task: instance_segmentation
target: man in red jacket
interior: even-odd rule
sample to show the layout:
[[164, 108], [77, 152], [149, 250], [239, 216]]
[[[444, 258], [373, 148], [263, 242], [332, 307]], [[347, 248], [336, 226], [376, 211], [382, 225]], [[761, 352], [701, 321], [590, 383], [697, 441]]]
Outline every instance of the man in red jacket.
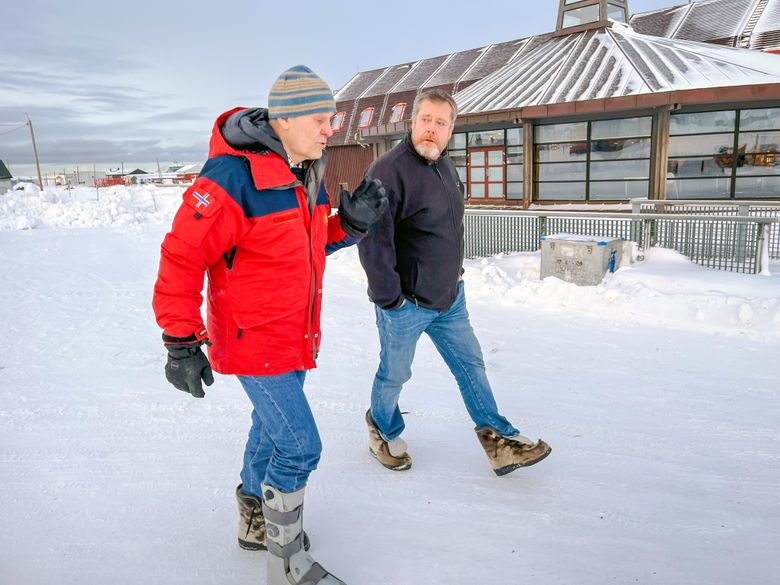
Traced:
[[[268, 549], [268, 584], [317, 583], [332, 585], [342, 583], [310, 558], [301, 515], [305, 484], [320, 459], [321, 441], [303, 389], [306, 371], [314, 368], [319, 346], [323, 272], [326, 254], [359, 241], [384, 210], [388, 202], [380, 181], [366, 179], [351, 195], [343, 191], [338, 214], [332, 214], [323, 182], [326, 140], [333, 134], [329, 121], [336, 108], [333, 95], [327, 84], [306, 66], [295, 66], [281, 74], [270, 91], [268, 109], [234, 109], [218, 117], [211, 136], [209, 158], [196, 182], [183, 194], [183, 202], [162, 245], [159, 274], [154, 291], [153, 305], [168, 353], [165, 377], [177, 388], [197, 397], [204, 397], [202, 382], [213, 384], [212, 366], [219, 373], [236, 375], [252, 403], [252, 418], [237, 495], [240, 510], [239, 545], [252, 550]], [[204, 273], [208, 273], [207, 328], [203, 323], [200, 311]], [[209, 345], [208, 359], [200, 348]]]

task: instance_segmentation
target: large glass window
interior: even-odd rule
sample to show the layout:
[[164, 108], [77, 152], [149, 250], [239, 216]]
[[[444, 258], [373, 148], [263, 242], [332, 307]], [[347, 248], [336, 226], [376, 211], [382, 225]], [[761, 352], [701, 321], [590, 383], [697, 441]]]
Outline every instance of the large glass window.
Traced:
[[448, 145], [448, 154], [454, 163], [460, 178], [466, 185], [467, 196], [474, 199], [502, 199], [519, 200], [523, 198], [523, 135], [521, 126], [513, 128], [453, 134]]
[[523, 132], [521, 127], [511, 128], [506, 130], [506, 192], [507, 199], [514, 200], [523, 199]]
[[390, 139], [387, 143], [387, 150], [390, 150], [394, 148], [404, 140], [403, 138], [392, 138], [394, 139]]
[[671, 116], [667, 181], [667, 199], [714, 199], [780, 197], [780, 108], [751, 109], [675, 114]]
[[608, 2], [607, 7], [607, 17], [613, 21], [622, 22], [626, 22], [626, 9], [622, 6]]
[[448, 153], [454, 164], [461, 182], [467, 183], [467, 133], [453, 133], [448, 145]]
[[504, 130], [502, 130], [468, 133], [468, 143], [469, 147], [489, 147], [503, 145], [504, 143]]
[[652, 122], [651, 116], [549, 125], [540, 125], [535, 128], [534, 177], [537, 200], [575, 199], [584, 200], [619, 200], [648, 197]]
[[565, 12], [563, 18], [563, 28], [571, 27], [598, 21], [599, 20], [600, 6], [596, 3], [595, 5], [585, 6], [578, 8], [573, 8]]

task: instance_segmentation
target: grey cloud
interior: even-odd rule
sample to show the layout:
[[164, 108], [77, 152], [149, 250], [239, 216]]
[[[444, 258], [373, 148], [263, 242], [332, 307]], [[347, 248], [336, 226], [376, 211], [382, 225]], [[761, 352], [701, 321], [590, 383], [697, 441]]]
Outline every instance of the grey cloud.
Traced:
[[[43, 140], [38, 142], [38, 146], [41, 163], [46, 164], [60, 163], [64, 164], [115, 163], [122, 161], [147, 161], [155, 159], [193, 161], [206, 160], [207, 148], [205, 141], [201, 144], [163, 145], [160, 141], [152, 139], [140, 140], [68, 139], [66, 140]], [[32, 147], [28, 144], [15, 144], [8, 148], [0, 149], [0, 159], [22, 164], [32, 161]]]
[[[39, 154], [42, 161], [60, 163], [111, 162], [122, 160], [146, 161], [157, 158], [176, 160], [205, 160], [212, 119], [212, 115], [205, 115], [197, 109], [170, 110], [143, 117], [133, 123], [123, 119], [108, 123], [87, 122], [67, 108], [55, 107], [31, 108], [29, 113], [34, 125]], [[23, 128], [6, 134], [0, 134], [0, 159], [21, 163], [32, 162], [32, 148], [28, 130]], [[0, 106], [0, 122], [23, 122], [25, 112], [18, 107]], [[7, 129], [12, 130], [10, 126], [0, 126], [0, 133]]]
[[19, 93], [34, 94], [50, 94], [58, 98], [71, 97], [77, 103], [110, 110], [119, 107], [128, 108], [134, 111], [144, 111], [153, 110], [171, 97], [164, 94], [153, 93], [139, 88], [109, 82], [99, 83], [94, 82], [88, 83], [82, 81], [80, 77], [67, 76], [57, 73], [34, 73], [16, 70], [0, 70], [0, 88]]

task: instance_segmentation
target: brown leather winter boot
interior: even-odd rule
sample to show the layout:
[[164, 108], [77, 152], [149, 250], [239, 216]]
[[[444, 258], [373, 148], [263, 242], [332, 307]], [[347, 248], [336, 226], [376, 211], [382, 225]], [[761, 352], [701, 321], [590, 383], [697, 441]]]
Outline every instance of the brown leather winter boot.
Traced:
[[384, 441], [374, 423], [370, 409], [366, 413], [366, 422], [368, 426], [369, 434], [369, 451], [384, 467], [396, 471], [400, 471], [410, 469], [412, 462], [411, 458], [406, 451], [406, 444], [402, 439], [398, 438], [390, 442]]
[[[266, 527], [262, 509], [262, 499], [242, 491], [243, 484], [239, 484], [236, 489], [236, 495], [239, 511], [238, 534], [238, 543], [241, 548], [254, 551], [267, 549], [266, 540]], [[305, 550], [309, 550], [310, 544], [308, 535], [304, 532], [303, 541]]]
[[496, 475], [501, 476], [508, 474], [518, 468], [531, 466], [542, 460], [550, 454], [551, 450], [550, 446], [540, 439], [535, 442], [521, 435], [511, 438], [503, 437], [490, 427], [475, 428], [478, 438], [488, 457], [490, 464]]

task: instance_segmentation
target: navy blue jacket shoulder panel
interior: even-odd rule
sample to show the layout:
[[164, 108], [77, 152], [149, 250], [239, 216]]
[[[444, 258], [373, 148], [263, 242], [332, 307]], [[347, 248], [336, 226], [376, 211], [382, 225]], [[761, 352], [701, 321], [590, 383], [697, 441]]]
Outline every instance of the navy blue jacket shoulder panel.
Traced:
[[221, 155], [216, 157], [209, 159], [202, 169], [201, 175], [208, 178], [218, 184], [243, 210], [246, 218], [255, 218], [299, 207], [297, 196], [294, 187], [278, 189], [266, 189], [258, 191], [254, 186], [248, 164], [244, 158], [230, 155]]

